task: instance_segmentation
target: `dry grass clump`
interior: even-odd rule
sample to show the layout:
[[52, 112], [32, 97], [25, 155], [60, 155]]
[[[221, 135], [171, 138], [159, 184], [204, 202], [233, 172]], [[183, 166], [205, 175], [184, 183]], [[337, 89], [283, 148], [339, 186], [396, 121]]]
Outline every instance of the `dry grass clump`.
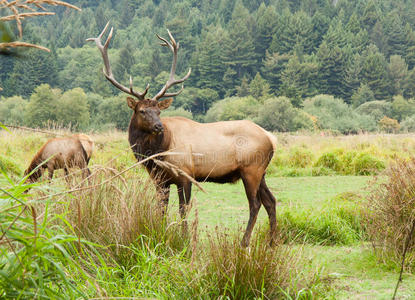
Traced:
[[[401, 262], [408, 236], [412, 225], [415, 220], [415, 158], [408, 160], [399, 160], [394, 162], [384, 173], [385, 177], [381, 177], [377, 180], [382, 184], [376, 185], [376, 187], [369, 197], [364, 212], [365, 213], [364, 224], [369, 238], [377, 255], [385, 262], [393, 262], [397, 264]], [[412, 238], [406, 256], [407, 268], [413, 271], [415, 270], [415, 239]]]
[[185, 249], [189, 243], [188, 235], [182, 232], [180, 221], [175, 221], [167, 215], [163, 215], [162, 208], [157, 198], [153, 183], [149, 179], [145, 179], [132, 171], [119, 176], [113, 176], [118, 174], [117, 170], [107, 167], [94, 166], [88, 185], [96, 187], [79, 191], [68, 195], [61, 201], [57, 202], [55, 210], [67, 212], [67, 219], [80, 237], [87, 240], [101, 245], [107, 248], [110, 254], [121, 264], [130, 264], [135, 261], [131, 259], [133, 255], [130, 246], [138, 245], [151, 249], [157, 248], [157, 250], [167, 255]]
[[244, 299], [274, 299], [287, 298], [306, 299], [312, 297], [317, 291], [319, 280], [318, 272], [312, 270], [301, 254], [301, 248], [283, 244], [277, 241], [277, 246], [271, 248], [268, 244], [265, 230], [254, 236], [248, 249], [240, 246], [241, 237], [236, 234], [228, 234], [217, 228], [215, 233], [209, 236], [203, 252], [199, 260], [200, 267], [203, 271], [202, 280], [208, 293], [207, 298]]

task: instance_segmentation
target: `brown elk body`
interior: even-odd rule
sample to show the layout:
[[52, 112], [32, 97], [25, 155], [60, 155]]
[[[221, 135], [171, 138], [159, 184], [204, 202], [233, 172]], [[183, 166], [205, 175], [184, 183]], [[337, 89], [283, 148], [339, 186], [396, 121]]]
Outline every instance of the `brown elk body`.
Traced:
[[[97, 38], [87, 39], [91, 41], [95, 41], [102, 55], [105, 64], [104, 75], [111, 83], [121, 90], [136, 97], [138, 101], [127, 96], [127, 104], [133, 111], [128, 130], [128, 139], [135, 156], [139, 161], [153, 154], [170, 151], [172, 155], [166, 155], [161, 158], [164, 162], [174, 165], [187, 174], [199, 181], [210, 181], [220, 183], [233, 183], [242, 178], [249, 204], [249, 221], [242, 242], [242, 246], [248, 246], [250, 238], [260, 208], [263, 204], [269, 216], [270, 225], [271, 245], [274, 239], [276, 228], [276, 200], [266, 185], [265, 178], [266, 169], [273, 155], [276, 145], [274, 136], [252, 122], [247, 120], [209, 123], [202, 124], [185, 118], [179, 117], [160, 118], [160, 110], [167, 109], [172, 102], [171, 98], [159, 101], [162, 97], [170, 97], [178, 95], [184, 88], [175, 93], [166, 93], [168, 88], [187, 79], [190, 74], [190, 70], [183, 79], [175, 80], [174, 75], [176, 66], [178, 46], [169, 31], [170, 42], [158, 36], [163, 42], [162, 46], [168, 46], [173, 53], [173, 61], [169, 80], [159, 93], [151, 99], [145, 98], [148, 88], [142, 93], [138, 93], [133, 90], [131, 79], [129, 88], [123, 86], [116, 81], [112, 74], [107, 53], [108, 44], [112, 36], [112, 28], [105, 45], [101, 45], [101, 39], [107, 28], [108, 24]], [[185, 206], [191, 200], [191, 182], [187, 177], [156, 161], [150, 160], [145, 163], [145, 167], [156, 183], [156, 188], [162, 202], [167, 208], [171, 183], [177, 186], [181, 216], [185, 217]]]
[[92, 154], [94, 144], [88, 135], [79, 134], [68, 137], [49, 139], [36, 154], [33, 158], [29, 166], [25, 171], [25, 175], [30, 174], [28, 178], [28, 182], [35, 182], [41, 177], [45, 169], [48, 169], [48, 173], [49, 179], [52, 179], [54, 171], [58, 169], [64, 169], [66, 175], [68, 175], [68, 169], [77, 167], [83, 170], [84, 176], [90, 175], [90, 171], [87, 167]]

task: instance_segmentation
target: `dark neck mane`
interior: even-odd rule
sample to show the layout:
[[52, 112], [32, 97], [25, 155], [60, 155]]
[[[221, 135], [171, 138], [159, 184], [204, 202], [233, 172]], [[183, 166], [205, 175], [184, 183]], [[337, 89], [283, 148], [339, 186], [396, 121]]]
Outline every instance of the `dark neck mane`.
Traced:
[[[131, 148], [137, 160], [140, 161], [149, 156], [166, 151], [167, 151], [170, 143], [170, 133], [164, 125], [164, 130], [162, 134], [156, 135], [152, 134], [141, 129], [137, 127], [136, 123], [131, 118], [130, 124], [128, 130], [128, 137]], [[159, 157], [156, 159], [163, 160], [163, 157]]]

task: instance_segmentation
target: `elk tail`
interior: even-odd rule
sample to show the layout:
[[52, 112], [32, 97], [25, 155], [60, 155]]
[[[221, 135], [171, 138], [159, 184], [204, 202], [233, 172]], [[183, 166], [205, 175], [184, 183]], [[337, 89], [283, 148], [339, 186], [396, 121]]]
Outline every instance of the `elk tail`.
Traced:
[[273, 151], [275, 151], [277, 147], [277, 137], [275, 135], [268, 131], [264, 130], [270, 141], [272, 143]]

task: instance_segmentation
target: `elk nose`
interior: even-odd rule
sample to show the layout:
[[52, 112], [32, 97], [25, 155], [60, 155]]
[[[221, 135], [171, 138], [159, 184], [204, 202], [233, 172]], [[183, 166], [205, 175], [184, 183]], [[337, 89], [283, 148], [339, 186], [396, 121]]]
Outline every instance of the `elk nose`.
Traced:
[[158, 132], [158, 133], [163, 131], [163, 125], [160, 123], [158, 123], [154, 125], [154, 131]]

